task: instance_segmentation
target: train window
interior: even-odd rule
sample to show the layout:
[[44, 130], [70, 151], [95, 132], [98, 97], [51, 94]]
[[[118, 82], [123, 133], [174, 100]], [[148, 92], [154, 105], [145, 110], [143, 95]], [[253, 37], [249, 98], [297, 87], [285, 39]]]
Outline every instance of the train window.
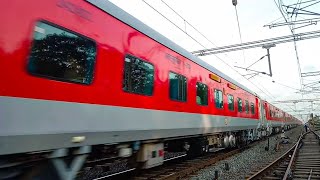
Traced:
[[129, 55], [128, 54], [125, 58], [124, 74], [123, 89], [128, 92], [145, 95], [152, 95], [153, 91], [154, 81], [154, 69], [153, 65], [133, 56]]
[[223, 108], [223, 94], [221, 90], [215, 89], [215, 104], [217, 108]]
[[238, 112], [242, 112], [242, 99], [240, 98], [238, 98]]
[[89, 84], [92, 82], [96, 53], [96, 46], [95, 42], [83, 36], [79, 35], [57, 26], [50, 25], [44, 22], [37, 22], [34, 31], [33, 42], [27, 67], [28, 71], [33, 75], [61, 81], [74, 82], [84, 84]]
[[248, 100], [245, 100], [245, 110], [248, 115], [249, 112], [249, 104]]
[[197, 104], [202, 105], [208, 105], [208, 86], [202, 83], [198, 82], [197, 81], [196, 87], [197, 91], [196, 100]]
[[251, 103], [251, 114], [255, 114], [254, 109], [254, 105], [255, 104]]
[[230, 110], [234, 110], [234, 99], [233, 95], [228, 94], [227, 98], [228, 96], [228, 109]]
[[171, 72], [169, 73], [170, 93], [170, 98], [173, 100], [182, 101], [186, 101], [187, 99], [187, 78], [184, 76]]

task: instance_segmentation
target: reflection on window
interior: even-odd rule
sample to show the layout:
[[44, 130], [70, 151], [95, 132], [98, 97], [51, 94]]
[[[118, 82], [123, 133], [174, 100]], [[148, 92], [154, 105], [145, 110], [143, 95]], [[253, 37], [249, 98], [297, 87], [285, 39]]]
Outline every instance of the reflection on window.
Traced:
[[28, 71], [32, 74], [62, 81], [74, 82], [86, 84], [90, 84], [92, 82], [94, 65], [95, 62], [96, 50], [95, 42], [84, 37], [75, 34], [63, 29], [52, 26], [43, 22], [38, 22], [35, 27], [34, 32], [34, 39], [28, 64]]
[[254, 109], [254, 105], [255, 104], [251, 103], [251, 114], [254, 114], [255, 113]]
[[223, 94], [221, 90], [215, 89], [215, 104], [217, 108], [223, 108]]
[[242, 99], [238, 98], [238, 112], [242, 112]]
[[208, 89], [207, 85], [203, 84], [204, 83], [197, 82], [196, 87], [197, 89], [197, 93], [196, 98], [197, 104], [202, 105], [208, 105]]
[[234, 97], [232, 95], [228, 94], [228, 109], [230, 110], [234, 110]]
[[249, 112], [249, 104], [248, 100], [245, 100], [245, 110], [248, 115]]
[[124, 74], [123, 89], [126, 91], [138, 94], [148, 95], [152, 95], [153, 91], [154, 81], [154, 69], [153, 65], [150, 64], [135, 57], [128, 55], [125, 58]]
[[169, 73], [170, 93], [170, 97], [172, 100], [185, 101], [187, 100], [187, 78], [181, 75], [171, 72]]

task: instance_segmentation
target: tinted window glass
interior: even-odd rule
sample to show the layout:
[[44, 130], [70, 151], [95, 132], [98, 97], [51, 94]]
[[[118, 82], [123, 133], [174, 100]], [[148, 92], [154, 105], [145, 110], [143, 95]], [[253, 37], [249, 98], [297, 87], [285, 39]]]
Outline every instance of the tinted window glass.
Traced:
[[156, 158], [157, 154], [157, 151], [152, 151], [152, 157], [150, 158]]
[[238, 111], [241, 112], [242, 112], [242, 99], [238, 98]]
[[230, 110], [234, 110], [234, 97], [232, 95], [228, 94], [228, 109]]
[[197, 103], [197, 104], [202, 105], [208, 105], [208, 89], [207, 85], [198, 82], [196, 85], [197, 91], [196, 99]]
[[123, 89], [126, 91], [139, 94], [148, 95], [152, 95], [153, 91], [154, 81], [154, 69], [153, 65], [133, 56], [128, 55], [125, 57], [124, 76]]
[[246, 99], [245, 101], [245, 110], [248, 115], [249, 112], [249, 103]]
[[169, 74], [170, 92], [170, 97], [172, 100], [185, 101], [187, 100], [187, 78], [181, 75], [170, 72]]
[[254, 114], [255, 113], [254, 110], [254, 105], [255, 104], [251, 103], [251, 113]]
[[95, 62], [96, 50], [95, 42], [82, 36], [80, 36], [64, 29], [52, 26], [43, 22], [38, 22], [35, 27], [32, 47], [28, 65], [28, 71], [32, 74], [62, 81], [76, 82], [78, 83], [89, 84], [92, 82], [94, 65]]
[[223, 94], [221, 90], [215, 89], [215, 104], [217, 108], [223, 108]]

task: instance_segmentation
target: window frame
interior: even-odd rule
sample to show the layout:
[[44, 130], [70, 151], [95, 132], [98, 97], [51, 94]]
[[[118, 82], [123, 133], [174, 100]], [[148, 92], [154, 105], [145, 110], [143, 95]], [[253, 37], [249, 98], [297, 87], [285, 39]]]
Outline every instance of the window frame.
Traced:
[[250, 108], [251, 114], [255, 114], [255, 107], [253, 102], [250, 103]]
[[200, 82], [196, 82], [196, 99], [198, 95], [197, 92], [198, 94], [198, 84], [202, 84], [202, 85], [206, 86], [207, 90], [207, 92], [206, 97], [207, 95], [206, 100], [206, 104], [200, 104], [197, 102], [197, 98], [196, 101], [197, 105], [204, 106], [208, 106], [209, 104], [209, 89], [208, 85], [207, 85], [204, 83]]
[[[243, 112], [243, 104], [242, 99], [238, 97], [237, 99], [238, 111], [239, 112]], [[241, 109], [240, 111], [239, 103], [241, 100]], [[239, 102], [239, 100], [240, 100], [240, 101]]]
[[248, 100], [245, 100], [245, 108], [246, 114], [249, 114], [250, 109], [250, 105]]
[[[228, 102], [228, 109], [231, 111], [235, 111], [234, 97], [233, 95], [229, 94], [227, 94]], [[229, 106], [229, 96], [232, 97], [232, 103], [233, 101], [232, 105], [233, 103], [233, 109], [230, 109]]]
[[[188, 78], [185, 76], [179, 73], [177, 73], [173, 71], [169, 71], [168, 76], [168, 83], [169, 87], [168, 85], [169, 90], [168, 92], [169, 98], [170, 100], [184, 103], [188, 102]], [[171, 88], [170, 83], [170, 73], [171, 73], [182, 76], [183, 77], [186, 79], [185, 97], [185, 101], [181, 100], [173, 99], [170, 97], [170, 86]]]
[[33, 48], [34, 41], [34, 28], [33, 31], [32, 30], [31, 44], [29, 50], [27, 59], [26, 68], [25, 69], [27, 73], [35, 77], [37, 77], [49, 80], [54, 80], [60, 82], [65, 82], [74, 84], [90, 86], [94, 81], [95, 77], [96, 64], [98, 57], [98, 48], [96, 40], [93, 39], [80, 33], [70, 29], [61, 25], [56, 24], [52, 22], [45, 20], [41, 19], [34, 22], [33, 28], [37, 27], [35, 26], [40, 22], [46, 24], [53, 27], [66, 32], [77, 36], [91, 41], [94, 43], [95, 53], [94, 61], [92, 67], [92, 72], [90, 80], [86, 83], [85, 83], [78, 81], [73, 81], [73, 80], [56, 77], [40, 74], [32, 72], [29, 70], [29, 66], [32, 48]]
[[[224, 101], [223, 96], [224, 98], [223, 93], [220, 89], [216, 89], [215, 87], [214, 91], [214, 95], [215, 93], [214, 98], [215, 102], [214, 100], [215, 104], [215, 107], [218, 109], [223, 109], [224, 107]], [[216, 101], [217, 103], [216, 99], [217, 101], [216, 96], [216, 91], [219, 92], [221, 92], [222, 97], [221, 95], [222, 99], [222, 105], [221, 103], [222, 106], [221, 107], [217, 107]]]
[[[147, 96], [153, 96], [154, 92], [155, 84], [155, 67], [153, 63], [149, 61], [147, 61], [144, 59], [138, 57], [131, 54], [125, 54], [123, 61], [124, 63], [123, 67], [123, 71], [122, 74], [123, 72], [122, 80], [123, 78], [122, 85], [122, 90], [127, 93], [140, 95]], [[143, 61], [145, 63], [152, 65], [153, 69], [153, 81], [152, 92], [151, 94], [147, 94], [136, 92], [131, 91], [127, 90], [124, 89], [123, 84], [124, 86], [125, 74], [125, 60], [127, 57], [128, 56], [141, 60], [139, 61]]]

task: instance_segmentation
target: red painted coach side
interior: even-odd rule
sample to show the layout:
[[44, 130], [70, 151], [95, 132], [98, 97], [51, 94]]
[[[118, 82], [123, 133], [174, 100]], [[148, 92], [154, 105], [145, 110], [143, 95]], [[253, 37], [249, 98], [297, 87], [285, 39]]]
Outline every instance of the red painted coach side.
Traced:
[[[73, 0], [48, 0], [44, 1], [32, 0], [25, 1], [13, 0], [5, 0], [0, 8], [0, 12], [8, 17], [0, 19], [0, 24], [5, 24], [0, 30], [0, 67], [1, 77], [0, 96], [8, 96], [49, 100], [106, 105], [185, 112], [251, 118], [259, 120], [258, 99], [253, 95], [239, 88], [233, 90], [227, 87], [227, 81], [223, 79], [221, 83], [211, 80], [208, 75], [212, 73], [148, 37], [111, 16], [99, 10], [85, 1]], [[89, 85], [78, 84], [47, 79], [32, 75], [27, 72], [27, 65], [33, 38], [34, 29], [36, 22], [41, 20], [47, 21], [94, 40], [97, 46], [97, 56], [95, 64], [93, 82]], [[124, 64], [124, 58], [127, 53], [149, 62], [154, 65], [155, 71], [154, 89], [152, 97], [124, 92], [122, 88]], [[168, 75], [170, 71], [186, 76], [188, 83], [187, 91], [188, 93], [187, 102], [172, 101], [169, 97], [169, 84]], [[208, 106], [201, 106], [196, 103], [196, 82], [205, 83], [209, 88]], [[215, 108], [214, 97], [214, 88], [224, 90], [224, 109]], [[235, 104], [235, 111], [229, 111], [226, 96], [229, 92], [234, 96]], [[255, 115], [245, 112], [245, 99], [255, 104]], [[243, 111], [238, 113], [237, 97], [241, 98], [243, 103]], [[180, 64], [174, 63], [167, 58], [167, 54], [181, 60]]]

